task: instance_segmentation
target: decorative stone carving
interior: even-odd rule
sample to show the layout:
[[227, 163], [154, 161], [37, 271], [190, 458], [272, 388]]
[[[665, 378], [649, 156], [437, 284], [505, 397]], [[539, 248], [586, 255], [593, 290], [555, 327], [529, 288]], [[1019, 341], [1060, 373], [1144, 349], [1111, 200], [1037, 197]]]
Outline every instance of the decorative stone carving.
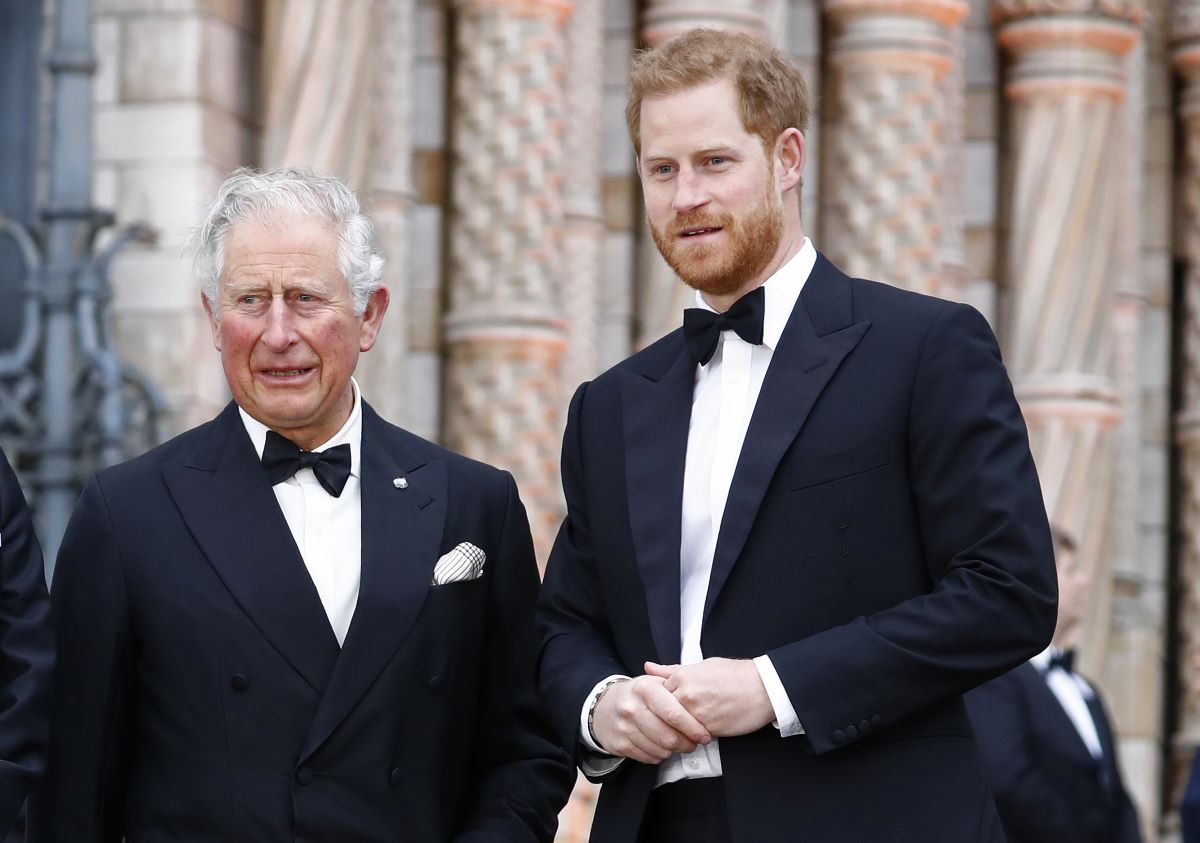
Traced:
[[604, 26], [602, 0], [578, 0], [567, 29], [568, 63], [566, 72], [567, 112], [565, 135], [567, 153], [564, 188], [565, 218], [564, 247], [564, 272], [561, 279], [563, 310], [568, 322], [570, 339], [563, 365], [564, 404], [578, 384], [596, 375], [599, 364], [598, 332], [599, 320], [599, 296], [611, 293], [600, 289], [601, 255], [605, 230], [602, 206], [601, 144], [603, 137]]
[[645, 44], [652, 46], [689, 29], [701, 27], [739, 31], [755, 34], [767, 34], [767, 16], [771, 9], [770, 0], [725, 0], [721, 3], [710, 0], [650, 0], [643, 14], [641, 35]]
[[965, 120], [966, 98], [965, 63], [966, 55], [965, 34], [962, 25], [949, 28], [952, 62], [943, 79], [942, 97], [946, 107], [943, 134], [944, 156], [941, 181], [941, 269], [938, 276], [938, 283], [930, 290], [936, 295], [957, 300], [962, 297], [967, 276], [964, 195], [965, 167]]
[[1200, 701], [1192, 691], [1200, 681], [1200, 554], [1200, 0], [1177, 0], [1173, 9], [1174, 63], [1182, 83], [1178, 114], [1183, 130], [1183, 176], [1179, 191], [1183, 220], [1179, 230], [1185, 267], [1183, 306], [1184, 310], [1182, 408], [1176, 418], [1177, 441], [1181, 458], [1180, 547], [1181, 583], [1185, 591], [1180, 607], [1181, 646], [1179, 663], [1179, 730], [1176, 737], [1176, 752], [1189, 755], [1200, 743]]
[[1110, 620], [1114, 491], [1121, 398], [1115, 375], [1116, 280], [1122, 271], [1136, 272], [1122, 238], [1123, 213], [1129, 197], [1125, 162], [1131, 152], [1128, 131], [1120, 111], [1128, 82], [1125, 71], [1126, 54], [1139, 39], [1138, 12], [1126, 9], [1116, 18], [1096, 4], [1071, 4], [1068, 13], [1053, 6], [994, 4], [998, 43], [1008, 51], [1011, 61], [1006, 87], [1013, 165], [1004, 266], [1011, 307], [1006, 327], [1006, 358], [1025, 416], [1050, 518], [1077, 537], [1078, 556], [1097, 586], [1080, 644], [1087, 670], [1096, 671]]
[[874, 278], [922, 292], [941, 292], [948, 287], [945, 271], [946, 246], [954, 244], [945, 231], [947, 222], [958, 230], [961, 243], [961, 209], [955, 221], [947, 221], [947, 211], [957, 211], [944, 197], [961, 187], [943, 183], [950, 160], [947, 142], [951, 102], [961, 103], [961, 92], [954, 98], [948, 80], [957, 58], [954, 29], [966, 14], [966, 4], [957, 0], [827, 0], [823, 8], [836, 33], [830, 46], [835, 100], [825, 155], [834, 178], [829, 179], [822, 223], [823, 249], [851, 275]]
[[444, 321], [447, 372], [443, 400], [444, 439], [451, 448], [511, 469], [520, 485], [540, 559], [544, 563], [563, 512], [557, 479], [559, 418], [562, 408], [561, 369], [566, 342], [560, 290], [563, 273], [564, 100], [563, 81], [566, 69], [564, 24], [571, 5], [555, 0], [461, 0], [456, 4], [458, 61], [453, 89], [453, 178], [451, 190], [449, 309]]

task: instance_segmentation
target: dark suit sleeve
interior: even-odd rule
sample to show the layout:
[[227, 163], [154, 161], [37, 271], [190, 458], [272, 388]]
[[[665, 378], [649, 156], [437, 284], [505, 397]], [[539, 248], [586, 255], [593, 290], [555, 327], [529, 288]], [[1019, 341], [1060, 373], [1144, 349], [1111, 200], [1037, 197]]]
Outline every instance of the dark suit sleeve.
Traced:
[[[1047, 519], [1022, 417], [990, 328], [978, 313], [965, 305], [947, 305], [931, 323], [922, 342], [910, 398], [907, 451], [912, 503], [925, 556], [923, 575], [932, 588], [889, 608], [768, 652], [814, 750], [823, 753], [865, 736], [847, 726], [865, 721], [880, 729], [962, 693], [1026, 660], [1047, 646], [1055, 625], [1057, 585]], [[868, 577], [872, 566], [897, 564], [885, 558], [864, 561]]]
[[54, 661], [53, 638], [42, 553], [32, 526], [29, 510], [15, 475], [5, 456], [0, 452], [0, 829], [11, 828], [32, 785], [44, 769], [49, 715], [49, 693]]
[[54, 682], [50, 750], [46, 776], [31, 803], [32, 840], [38, 843], [119, 843], [123, 828], [123, 798], [127, 776], [133, 693], [133, 648], [119, 544], [99, 480], [91, 480], [73, 514], [58, 555], [51, 591], [60, 661]]
[[581, 454], [582, 410], [587, 384], [582, 384], [570, 402], [562, 452], [561, 476], [568, 511], [551, 552], [538, 613], [539, 627], [543, 641], [539, 672], [539, 684], [544, 704], [559, 738], [578, 764], [582, 747], [579, 738], [581, 709], [588, 695], [599, 681], [608, 676], [628, 673], [610, 644], [609, 625], [595, 566], [596, 562], [583, 492], [583, 463]]
[[1072, 802], [1065, 797], [1062, 783], [1053, 781], [1044, 764], [1038, 763], [1038, 752], [1031, 726], [1031, 713], [1022, 698], [1021, 690], [1015, 676], [1007, 674], [966, 694], [965, 701], [995, 801], [1007, 832], [1013, 838], [1030, 843], [1057, 843], [1074, 838], [1085, 818], [1078, 816]]
[[455, 839], [456, 843], [502, 843], [524, 841], [548, 843], [554, 838], [558, 812], [566, 803], [576, 776], [542, 717], [537, 703], [534, 666], [537, 650], [533, 611], [540, 585], [528, 520], [512, 477], [506, 474], [507, 499], [496, 559], [488, 559], [494, 566], [490, 585], [488, 642], [483, 667], [485, 672], [484, 697], [477, 729], [475, 787], [472, 812]]

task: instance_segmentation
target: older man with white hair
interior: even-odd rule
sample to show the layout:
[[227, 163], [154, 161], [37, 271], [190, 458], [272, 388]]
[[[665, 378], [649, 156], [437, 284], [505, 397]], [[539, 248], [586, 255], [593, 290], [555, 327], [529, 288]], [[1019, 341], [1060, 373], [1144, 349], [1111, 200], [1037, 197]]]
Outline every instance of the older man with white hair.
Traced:
[[510, 474], [460, 457], [385, 422], [364, 402], [352, 377], [359, 355], [374, 346], [389, 300], [370, 222], [344, 183], [295, 169], [265, 173], [241, 169], [225, 182], [195, 238], [195, 261], [207, 315], [233, 400], [218, 417], [137, 459], [102, 472], [88, 483], [62, 544], [52, 590], [60, 647], [49, 769], [33, 809], [36, 840], [69, 843], [260, 841], [549, 841], [573, 777], [538, 717], [533, 687], [535, 647], [532, 613], [539, 583], [526, 516]]

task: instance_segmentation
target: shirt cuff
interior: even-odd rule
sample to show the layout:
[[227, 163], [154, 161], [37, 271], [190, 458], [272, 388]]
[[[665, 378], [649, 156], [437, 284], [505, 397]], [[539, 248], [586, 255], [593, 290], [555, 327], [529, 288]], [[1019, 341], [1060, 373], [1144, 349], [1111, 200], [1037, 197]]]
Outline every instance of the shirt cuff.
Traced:
[[752, 659], [766, 690], [776, 718], [773, 724], [779, 731], [782, 737], [789, 737], [804, 734], [804, 729], [800, 722], [789, 697], [770, 659], [766, 654]]
[[586, 698], [581, 711], [580, 724], [580, 740], [590, 751], [610, 757], [614, 757], [598, 745], [592, 738], [588, 723], [589, 715], [596, 704], [600, 695], [613, 680], [627, 679], [631, 677], [617, 674], [606, 677], [597, 683]]

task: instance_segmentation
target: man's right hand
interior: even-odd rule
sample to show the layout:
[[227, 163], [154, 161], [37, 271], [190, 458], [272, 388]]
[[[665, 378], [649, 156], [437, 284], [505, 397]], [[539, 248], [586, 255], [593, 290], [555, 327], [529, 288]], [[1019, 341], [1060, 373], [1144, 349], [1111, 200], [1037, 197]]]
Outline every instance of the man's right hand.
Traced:
[[592, 717], [592, 730], [598, 744], [611, 754], [648, 764], [658, 764], [677, 752], [692, 752], [698, 744], [708, 744], [712, 736], [664, 686], [664, 678], [644, 675], [630, 680], [617, 682], [606, 689], [597, 702]]

